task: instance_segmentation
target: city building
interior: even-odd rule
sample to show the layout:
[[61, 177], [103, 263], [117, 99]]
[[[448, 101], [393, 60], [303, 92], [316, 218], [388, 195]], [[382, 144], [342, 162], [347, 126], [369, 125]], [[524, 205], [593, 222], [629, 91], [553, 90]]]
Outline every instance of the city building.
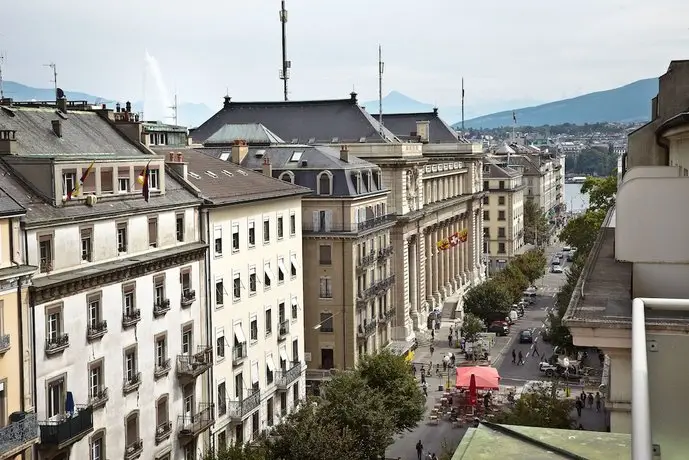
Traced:
[[[23, 454], [31, 454], [33, 445], [38, 441], [38, 428], [34, 405], [32, 343], [31, 339], [28, 286], [37, 267], [27, 265], [22, 250], [24, 238], [20, 226], [26, 215], [26, 210], [5, 192], [0, 190], [0, 459], [5, 460]], [[0, 130], [0, 146], [7, 134]]]
[[212, 430], [216, 446], [250, 441], [276, 424], [304, 398], [306, 386], [304, 372], [304, 306], [303, 283], [308, 283], [301, 266], [309, 264], [302, 257], [302, 196], [312, 191], [271, 177], [269, 169], [265, 174], [257, 173], [192, 149], [179, 150], [161, 149], [169, 167], [180, 180], [184, 180], [197, 189], [204, 202], [201, 215], [202, 239], [211, 243], [206, 279], [209, 302], [208, 313], [212, 339], [215, 347], [212, 385], [215, 403], [215, 423]]
[[689, 131], [689, 114], [680, 102], [684, 90], [689, 84], [689, 61], [673, 61], [660, 80], [659, 94], [652, 102], [654, 117], [649, 123], [629, 135], [629, 149], [616, 197], [616, 205], [608, 214], [584, 268], [564, 319], [576, 346], [600, 348], [606, 355], [603, 388], [612, 432], [631, 433], [634, 458], [645, 459], [661, 453], [663, 458], [683, 458], [688, 443], [682, 425], [689, 408], [683, 389], [689, 386], [689, 376], [680, 363], [689, 350], [689, 339], [686, 332], [689, 327], [689, 289], [685, 282], [689, 267], [689, 251], [683, 229], [687, 209], [689, 153], [686, 142]]
[[172, 148], [183, 147], [187, 145], [188, 131], [186, 127], [182, 126], [168, 124], [156, 121], [145, 121], [141, 123], [142, 131], [141, 142], [147, 147], [152, 149], [161, 148]]
[[523, 182], [523, 177], [520, 166], [507, 164], [505, 156], [490, 156], [484, 159], [483, 168], [483, 190], [489, 192], [483, 199], [483, 252], [486, 256], [489, 274], [502, 270], [510, 260], [528, 248], [524, 241], [524, 191], [526, 187]]
[[26, 239], [20, 248], [26, 264], [38, 267], [30, 289], [30, 312], [35, 376], [24, 383], [33, 386], [40, 436], [37, 452], [38, 459], [188, 459], [206, 445], [202, 436], [213, 422], [213, 408], [204, 379], [213, 362], [207, 334], [204, 291], [206, 243], [199, 241], [199, 199], [166, 171], [163, 157], [157, 156], [140, 143], [143, 129], [128, 107], [114, 111], [59, 97], [56, 102], [13, 103], [0, 106], [0, 160], [2, 164], [0, 187], [28, 211], [20, 226]]

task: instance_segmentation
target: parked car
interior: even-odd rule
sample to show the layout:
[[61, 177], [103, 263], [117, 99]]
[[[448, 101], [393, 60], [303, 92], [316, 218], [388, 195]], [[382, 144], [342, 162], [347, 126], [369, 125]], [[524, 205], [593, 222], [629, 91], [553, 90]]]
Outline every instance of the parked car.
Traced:
[[563, 268], [559, 265], [553, 265], [551, 268], [551, 273], [563, 273]]
[[525, 330], [520, 331], [519, 336], [519, 343], [533, 343], [534, 339], [532, 330], [527, 329]]
[[507, 336], [509, 333], [509, 326], [503, 321], [495, 321], [488, 326], [487, 332], [494, 333], [499, 336]]
[[573, 262], [574, 258], [574, 254], [575, 253], [572, 252], [568, 253], [566, 258], [567, 262]]
[[556, 256], [559, 260], [563, 259], [564, 256], [562, 252], [558, 252], [557, 254], [556, 252]]
[[562, 252], [569, 252], [571, 251], [571, 247], [567, 246], [565, 246], [562, 248]]
[[556, 265], [560, 265], [560, 259], [558, 258], [553, 258], [551, 262], [551, 265], [555, 266]]

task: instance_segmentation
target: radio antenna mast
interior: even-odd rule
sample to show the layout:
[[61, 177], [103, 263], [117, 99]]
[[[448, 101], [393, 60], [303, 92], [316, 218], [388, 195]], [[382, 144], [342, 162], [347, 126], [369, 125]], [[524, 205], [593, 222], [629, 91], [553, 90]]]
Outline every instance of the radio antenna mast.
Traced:
[[462, 76], [461, 83], [461, 125], [462, 131], [464, 134], [465, 125], [464, 104], [465, 96], [464, 83], [464, 79]]
[[288, 102], [288, 81], [290, 77], [291, 61], [287, 60], [286, 30], [286, 25], [288, 18], [288, 13], [285, 7], [285, 0], [281, 0], [280, 18], [282, 33], [282, 69], [280, 70], [279, 77], [283, 82], [284, 100]]
[[384, 70], [384, 63], [382, 60], [382, 47], [379, 43], [378, 63], [378, 67], [379, 93], [379, 124], [380, 134], [384, 141], [385, 139], [383, 128], [384, 128], [383, 123], [382, 90], [382, 82]]
[[57, 76], [56, 64], [53, 62], [43, 65], [51, 68], [53, 75], [53, 80], [50, 81], [54, 83], [54, 87], [56, 94], [57, 92], [58, 85], [57, 82]]
[[167, 117], [173, 119], [176, 126], [178, 125], [178, 102], [177, 95], [175, 92], [173, 105], [167, 108], [173, 109], [172, 110], [172, 117]]
[[3, 69], [3, 65], [6, 58], [4, 52], [0, 52], [0, 99], [4, 99], [3, 78], [3, 72], [2, 74]]

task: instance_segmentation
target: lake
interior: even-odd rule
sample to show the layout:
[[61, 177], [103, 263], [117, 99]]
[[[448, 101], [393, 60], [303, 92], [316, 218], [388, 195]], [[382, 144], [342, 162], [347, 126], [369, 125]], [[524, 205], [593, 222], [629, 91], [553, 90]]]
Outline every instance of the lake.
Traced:
[[583, 184], [565, 184], [565, 202], [567, 206], [567, 210], [576, 212], [578, 211], [582, 211], [588, 208], [588, 196], [581, 193], [581, 189]]

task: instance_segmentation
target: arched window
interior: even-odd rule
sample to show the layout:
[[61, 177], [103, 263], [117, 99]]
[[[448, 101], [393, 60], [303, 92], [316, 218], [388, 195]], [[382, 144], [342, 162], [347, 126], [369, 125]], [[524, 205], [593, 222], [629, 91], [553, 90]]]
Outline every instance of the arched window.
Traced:
[[279, 177], [280, 180], [294, 184], [294, 174], [290, 171], [286, 171], [282, 173], [281, 173]]
[[317, 184], [318, 186], [317, 195], [332, 195], [332, 174], [328, 171], [324, 171], [318, 174], [318, 182]]

